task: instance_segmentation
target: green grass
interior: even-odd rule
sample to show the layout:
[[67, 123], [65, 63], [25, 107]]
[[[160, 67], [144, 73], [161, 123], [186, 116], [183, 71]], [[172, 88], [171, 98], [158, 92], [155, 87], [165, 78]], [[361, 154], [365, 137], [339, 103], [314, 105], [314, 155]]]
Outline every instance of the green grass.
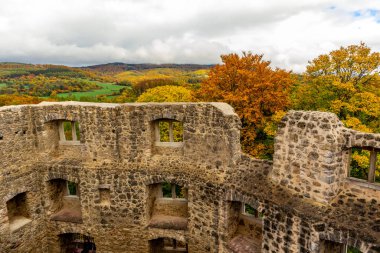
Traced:
[[82, 97], [95, 97], [99, 95], [111, 95], [116, 92], [118, 92], [123, 88], [125, 88], [125, 86], [116, 85], [111, 83], [109, 83], [93, 82], [100, 86], [102, 87], [102, 89], [89, 91], [83, 92], [74, 92], [64, 93], [60, 93], [56, 96], [63, 98], [67, 97], [72, 94], [76, 99], [80, 99]]
[[4, 83], [0, 83], [0, 88], [1, 88], [8, 86]]

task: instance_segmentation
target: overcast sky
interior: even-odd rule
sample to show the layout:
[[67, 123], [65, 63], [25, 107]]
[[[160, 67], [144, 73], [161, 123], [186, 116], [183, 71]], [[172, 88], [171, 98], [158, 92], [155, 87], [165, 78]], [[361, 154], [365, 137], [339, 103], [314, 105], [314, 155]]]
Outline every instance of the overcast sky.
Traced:
[[364, 42], [375, 51], [380, 51], [380, 0], [152, 0], [0, 0], [0, 61], [64, 64], [74, 66], [114, 62], [137, 63], [219, 63], [221, 54], [245, 51], [262, 54], [275, 66], [299, 72], [304, 70], [308, 60], [342, 46]]

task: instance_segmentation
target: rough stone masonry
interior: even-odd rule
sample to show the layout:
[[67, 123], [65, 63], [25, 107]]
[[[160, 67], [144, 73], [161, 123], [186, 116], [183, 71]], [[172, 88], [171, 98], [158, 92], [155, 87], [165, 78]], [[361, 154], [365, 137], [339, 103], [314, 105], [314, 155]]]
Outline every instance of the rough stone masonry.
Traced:
[[[8, 106], [0, 108], [0, 253], [74, 252], [75, 248], [83, 248], [89, 239], [99, 253], [144, 252], [218, 252], [253, 253], [343, 252], [348, 247], [354, 247], [363, 252], [380, 252], [380, 185], [348, 176], [351, 148], [365, 148], [376, 154], [380, 149], [380, 135], [364, 133], [345, 128], [334, 114], [322, 112], [290, 111], [281, 121], [275, 141], [274, 161], [253, 159], [240, 151], [240, 120], [230, 106], [223, 103], [159, 103], [110, 104], [69, 102], [44, 102], [37, 105]], [[167, 134], [169, 141], [163, 141], [162, 134]]]

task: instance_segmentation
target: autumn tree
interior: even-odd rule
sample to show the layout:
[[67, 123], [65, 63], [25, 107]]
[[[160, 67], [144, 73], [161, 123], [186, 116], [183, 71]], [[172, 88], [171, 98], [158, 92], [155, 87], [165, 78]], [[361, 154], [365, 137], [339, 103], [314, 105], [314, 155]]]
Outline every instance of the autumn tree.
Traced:
[[11, 94], [13, 95], [0, 95], [0, 106], [12, 105], [29, 104], [36, 104], [42, 102], [40, 101], [44, 101], [41, 98], [23, 95], [17, 95]]
[[371, 132], [380, 132], [380, 123], [378, 119], [380, 115], [380, 80], [379, 76], [380, 56], [379, 52], [371, 52], [371, 49], [362, 42], [358, 45], [353, 45], [346, 47], [342, 47], [327, 54], [320, 55], [309, 63], [301, 81], [298, 87], [293, 94], [293, 105], [295, 109], [330, 111], [336, 113], [341, 120], [348, 126], [360, 131]]
[[[139, 96], [136, 102], [191, 102], [195, 100], [192, 94], [192, 91], [184, 87], [180, 86], [173, 86], [168, 85], [164, 86], [160, 86], [153, 88], [147, 90]], [[183, 134], [183, 127], [182, 123], [178, 122], [173, 122], [173, 136], [176, 141], [179, 141]], [[164, 136], [163, 141], [169, 141], [169, 122], [160, 122], [160, 136]]]
[[142, 80], [136, 83], [133, 83], [130, 87], [123, 89], [122, 95], [118, 98], [118, 102], [132, 102], [136, 101], [139, 96], [149, 89], [156, 87], [170, 85], [170, 86], [174, 86], [178, 85], [178, 83], [171, 79], [167, 78], [159, 78], [155, 79], [150, 79]]
[[167, 85], [165, 86], [160, 86], [153, 88], [149, 89], [138, 97], [137, 102], [189, 102], [194, 101], [194, 98], [192, 94], [191, 90], [181, 86], [173, 86]]
[[[380, 53], [374, 52], [364, 43], [342, 47], [327, 54], [321, 55], [309, 62], [306, 72], [304, 73], [292, 95], [293, 107], [295, 109], [329, 111], [335, 113], [345, 125], [345, 126], [359, 131], [368, 132], [380, 132], [380, 79], [379, 75], [380, 59]], [[364, 177], [368, 173], [369, 161], [369, 151], [364, 151], [354, 150], [352, 157], [352, 168], [351, 173], [354, 173], [356, 177]], [[377, 164], [378, 168], [376, 172], [377, 177], [380, 177], [380, 164]]]
[[217, 65], [210, 70], [208, 78], [203, 81], [197, 95], [202, 101], [217, 101], [229, 103], [235, 110], [239, 116], [242, 122], [241, 141], [243, 149], [248, 153], [256, 157], [269, 158], [273, 152], [273, 140], [265, 130], [266, 126], [273, 121], [273, 115], [286, 109], [289, 104], [289, 89], [293, 82], [289, 72], [277, 68], [273, 70], [270, 66], [270, 61], [263, 60], [263, 55], [258, 55], [248, 52], [243, 52], [242, 57], [237, 54], [222, 55], [221, 57], [223, 64]]

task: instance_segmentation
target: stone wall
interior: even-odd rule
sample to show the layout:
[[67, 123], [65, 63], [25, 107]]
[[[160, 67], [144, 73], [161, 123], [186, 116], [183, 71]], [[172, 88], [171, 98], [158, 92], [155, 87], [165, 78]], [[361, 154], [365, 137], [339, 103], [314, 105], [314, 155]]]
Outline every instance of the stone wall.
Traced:
[[[360, 133], [344, 128], [334, 114], [315, 112], [289, 112], [282, 122], [276, 138], [274, 161], [257, 160], [240, 152], [240, 121], [230, 106], [221, 103], [105, 104], [69, 102], [59, 103], [44, 103], [37, 105], [0, 107], [0, 153], [1, 157], [0, 194], [0, 252], [61, 252], [60, 235], [72, 233], [93, 237], [99, 253], [150, 252], [153, 239], [170, 238], [187, 243], [189, 252], [251, 252], [253, 246], [262, 252], [320, 252], [326, 240], [355, 246], [365, 252], [376, 252], [380, 244], [380, 199], [377, 185], [354, 181], [347, 177], [349, 150], [353, 145], [380, 148], [380, 135]], [[183, 123], [183, 144], [155, 146], [155, 120], [176, 120]], [[13, 231], [10, 227], [7, 201], [25, 191], [30, 222]], [[158, 198], [157, 186], [164, 182], [180, 185], [187, 189], [187, 200]], [[60, 139], [60, 121], [79, 122], [79, 142], [63, 143]], [[262, 235], [258, 223], [242, 215], [237, 207], [245, 202], [262, 213]], [[77, 183], [79, 195], [75, 197], [66, 196], [65, 185], [67, 181]], [[236, 236], [241, 236], [231, 244]]]

